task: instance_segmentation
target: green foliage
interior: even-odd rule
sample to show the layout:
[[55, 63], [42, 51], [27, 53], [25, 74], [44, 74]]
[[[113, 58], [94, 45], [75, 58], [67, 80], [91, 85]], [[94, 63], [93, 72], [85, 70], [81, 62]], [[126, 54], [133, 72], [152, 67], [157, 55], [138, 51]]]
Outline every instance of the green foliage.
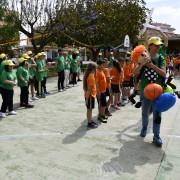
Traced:
[[[14, 15], [13, 11], [8, 10], [6, 6], [7, 5], [7, 1], [6, 0], [2, 0], [0, 3], [0, 49], [9, 49], [9, 46], [13, 44], [12, 41], [17, 40], [19, 35], [18, 30], [15, 26], [15, 23], [13, 22], [13, 18], [12, 18]], [[18, 42], [13, 43], [15, 44]]]
[[[122, 43], [126, 34], [130, 36], [131, 43], [134, 43], [143, 23], [145, 22], [146, 14], [146, 9], [144, 0], [77, 0], [71, 3], [68, 1], [64, 1], [54, 0], [48, 1], [32, 0], [30, 1], [20, 1], [19, 10], [14, 9], [14, 12], [18, 12], [17, 15], [13, 16], [13, 22], [15, 22], [19, 30], [28, 36], [31, 40], [35, 51], [38, 51], [44, 47], [48, 43], [54, 42], [60, 46], [62, 46], [67, 43], [70, 44], [74, 43], [91, 48], [96, 47], [113, 47], [117, 46]], [[42, 35], [42, 37], [37, 39], [36, 36], [38, 34]], [[2, 34], [10, 33], [11, 32], [7, 29], [7, 31]], [[28, 30], [24, 27], [28, 25]], [[13, 0], [15, 3], [19, 0]]]
[[[146, 9], [144, 1], [140, 0], [120, 0], [122, 1], [114, 0], [109, 1], [105, 0], [95, 0], [97, 1], [91, 0], [88, 5], [86, 1], [82, 1], [77, 5], [71, 6], [67, 8], [64, 12], [63, 24], [65, 27], [65, 32], [76, 40], [89, 45], [98, 45], [106, 47], [109, 46], [109, 47], [116, 46], [122, 43], [126, 34], [130, 35], [131, 42], [134, 43], [139, 32], [142, 27], [142, 25], [145, 21], [146, 15]], [[62, 23], [62, 16], [59, 20], [60, 23]], [[60, 38], [63, 39], [61, 34]]]

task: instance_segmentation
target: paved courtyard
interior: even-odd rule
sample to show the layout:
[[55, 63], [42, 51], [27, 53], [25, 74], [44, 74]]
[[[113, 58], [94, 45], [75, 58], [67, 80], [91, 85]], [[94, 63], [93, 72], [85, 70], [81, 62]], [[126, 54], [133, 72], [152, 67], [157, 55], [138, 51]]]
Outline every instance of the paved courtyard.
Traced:
[[[57, 92], [57, 78], [48, 78], [47, 89], [52, 93], [45, 98], [34, 102], [35, 108], [29, 109], [19, 108], [19, 90], [16, 86], [14, 102], [18, 114], [15, 116], [10, 116], [0, 121], [0, 180], [155, 180], [180, 180], [180, 102], [178, 99], [176, 106], [169, 111], [163, 114], [163, 118], [161, 132], [161, 136], [164, 143], [162, 149], [155, 147], [152, 143], [152, 133], [150, 128], [149, 133], [145, 139], [139, 138], [140, 120], [140, 110], [133, 107], [130, 103], [123, 107], [119, 111], [113, 112], [113, 116], [109, 118], [107, 124], [99, 124], [98, 129], [87, 130], [86, 125], [86, 109], [84, 103], [82, 87], [82, 82], [75, 87], [71, 88], [64, 92]], [[93, 111], [94, 119], [96, 119], [97, 109]], [[180, 79], [178, 79], [177, 84], [180, 88]]]

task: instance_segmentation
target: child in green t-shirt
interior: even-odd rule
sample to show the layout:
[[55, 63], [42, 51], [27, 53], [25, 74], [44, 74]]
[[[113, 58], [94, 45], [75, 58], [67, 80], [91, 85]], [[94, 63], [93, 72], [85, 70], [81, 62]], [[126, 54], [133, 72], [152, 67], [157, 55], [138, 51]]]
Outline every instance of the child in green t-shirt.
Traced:
[[42, 54], [40, 58], [43, 66], [44, 71], [43, 74], [43, 79], [42, 88], [45, 95], [49, 95], [50, 94], [47, 90], [46, 85], [48, 73], [48, 66], [46, 65], [48, 65], [46, 61], [46, 57], [45, 59], [46, 55], [45, 52], [41, 52], [41, 54]]
[[65, 68], [64, 72], [65, 78], [64, 83], [64, 87], [67, 88], [69, 87], [69, 83], [70, 73], [70, 66], [71, 60], [68, 56], [66, 51], [64, 54], [64, 62]]
[[36, 64], [37, 64], [35, 77], [36, 79], [36, 84], [37, 96], [41, 98], [45, 98], [45, 94], [43, 90], [43, 86], [44, 80], [43, 82], [44, 78], [44, 71], [45, 73], [44, 61], [43, 63], [41, 56], [42, 58], [42, 54], [40, 53], [39, 52], [36, 56]]
[[7, 58], [6, 54], [2, 53], [0, 55], [0, 77], [4, 69], [4, 63], [3, 63], [6, 59]]
[[0, 116], [1, 118], [5, 118], [6, 116], [6, 112], [8, 108], [8, 115], [16, 115], [16, 113], [13, 109], [13, 99], [14, 91], [13, 89], [16, 84], [16, 74], [14, 70], [13, 71], [13, 67], [15, 64], [10, 60], [6, 60], [3, 62], [4, 66], [4, 70], [2, 72], [0, 79], [1, 94], [3, 102], [2, 101]]
[[78, 55], [75, 51], [72, 55], [71, 67], [72, 73], [72, 81], [73, 87], [76, 83], [77, 85], [77, 80], [76, 77], [77, 79], [78, 67], [78, 61], [77, 57], [78, 59]]
[[36, 66], [37, 66], [35, 61], [33, 57], [32, 51], [28, 51], [27, 53], [28, 57], [26, 58], [28, 63], [29, 77], [30, 75], [29, 79], [29, 83], [31, 98], [31, 100], [38, 100], [38, 99], [35, 95], [35, 80]]
[[29, 75], [27, 59], [21, 58], [19, 60], [19, 66], [16, 73], [18, 81], [18, 86], [19, 86], [21, 91], [20, 94], [20, 107], [24, 107], [29, 108], [35, 107], [33, 105], [29, 104], [29, 94], [28, 87], [29, 77], [30, 77]]
[[58, 88], [58, 92], [64, 91], [65, 90], [64, 87], [65, 73], [64, 75], [65, 65], [65, 60], [64, 55], [62, 49], [59, 49], [58, 52], [59, 54], [57, 58], [56, 59], [56, 68], [58, 75], [58, 82], [57, 84]]

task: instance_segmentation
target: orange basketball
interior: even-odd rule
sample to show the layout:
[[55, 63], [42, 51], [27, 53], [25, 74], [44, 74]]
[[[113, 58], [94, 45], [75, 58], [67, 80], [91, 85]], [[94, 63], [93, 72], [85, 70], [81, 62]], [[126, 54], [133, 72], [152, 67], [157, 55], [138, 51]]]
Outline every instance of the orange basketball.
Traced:
[[144, 95], [147, 99], [152, 101], [159, 97], [163, 92], [163, 88], [158, 84], [154, 83], [151, 83], [147, 85], [144, 90]]

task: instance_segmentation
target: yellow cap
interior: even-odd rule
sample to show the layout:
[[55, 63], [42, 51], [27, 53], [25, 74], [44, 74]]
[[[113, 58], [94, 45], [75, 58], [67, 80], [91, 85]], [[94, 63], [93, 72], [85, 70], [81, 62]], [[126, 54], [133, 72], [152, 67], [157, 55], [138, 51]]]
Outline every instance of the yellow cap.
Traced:
[[46, 56], [46, 53], [45, 52], [41, 52], [41, 56]]
[[42, 53], [38, 53], [36, 56], [36, 58], [40, 58], [38, 57], [42, 56]]
[[131, 51], [127, 51], [126, 53], [127, 55], [131, 55], [132, 52]]
[[163, 43], [160, 37], [151, 37], [148, 41], [148, 45], [152, 44], [157, 45], [162, 45]]
[[34, 57], [34, 59], [35, 61], [38, 57], [36, 54]]
[[0, 55], [0, 59], [3, 59], [7, 57], [5, 53], [1, 53]]
[[73, 53], [78, 54], [79, 54], [79, 50], [78, 49], [74, 49]]
[[25, 54], [22, 54], [22, 57], [26, 59], [29, 59], [30, 57], [27, 53], [23, 53]]
[[28, 59], [26, 59], [22, 57], [20, 58], [19, 59], [19, 63], [22, 63], [27, 60]]
[[15, 65], [12, 60], [5, 60], [3, 63], [4, 65], [13, 66]]
[[67, 51], [63, 51], [63, 54], [68, 54], [68, 52]]
[[32, 55], [32, 51], [27, 51], [27, 55]]

